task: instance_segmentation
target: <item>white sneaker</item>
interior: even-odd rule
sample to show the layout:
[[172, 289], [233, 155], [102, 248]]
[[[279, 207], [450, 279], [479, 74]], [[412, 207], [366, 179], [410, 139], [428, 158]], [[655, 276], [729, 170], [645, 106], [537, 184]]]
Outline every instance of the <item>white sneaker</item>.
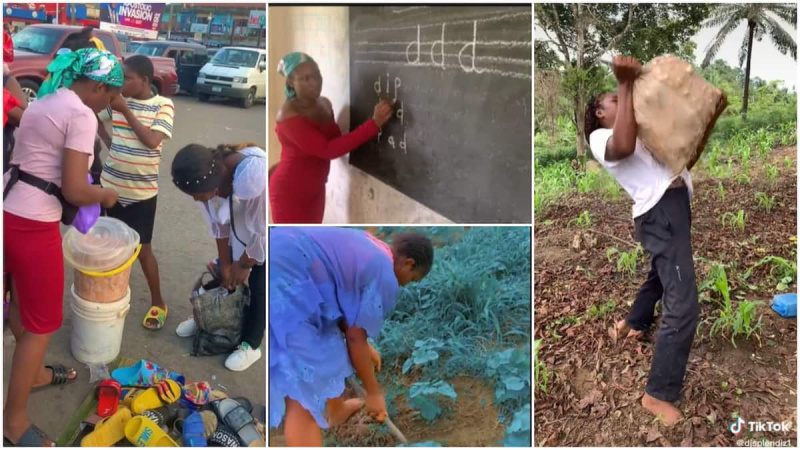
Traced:
[[262, 357], [262, 353], [260, 348], [252, 349], [247, 342], [242, 342], [239, 346], [225, 361], [225, 365], [229, 370], [239, 372], [247, 369]]
[[181, 337], [189, 337], [194, 336], [197, 332], [199, 330], [193, 317], [184, 321], [179, 324], [176, 330], [176, 334]]

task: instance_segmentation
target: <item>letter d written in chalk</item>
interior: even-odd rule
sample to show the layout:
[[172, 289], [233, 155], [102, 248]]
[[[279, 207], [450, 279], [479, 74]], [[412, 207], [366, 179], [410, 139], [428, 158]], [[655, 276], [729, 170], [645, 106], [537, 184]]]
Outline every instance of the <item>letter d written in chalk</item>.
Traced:
[[[477, 25], [477, 21], [474, 21], [473, 26], [473, 41], [464, 45], [458, 54], [458, 58], [459, 64], [464, 71], [469, 73], [479, 71], [475, 68], [476, 48]], [[471, 67], [465, 65], [462, 60], [462, 56], [466, 49], [471, 46], [472, 47], [471, 62]]]
[[[408, 64], [418, 64], [420, 61], [420, 27], [421, 26], [417, 25], [417, 36], [416, 41], [409, 43], [406, 49], [406, 56]], [[413, 61], [409, 55], [409, 51], [412, 46], [416, 46], [416, 57]]]
[[[441, 30], [441, 39], [433, 42], [431, 46], [430, 57], [431, 57], [431, 61], [435, 66], [445, 69], [444, 58], [445, 58], [444, 53], [445, 31], [445, 23], [443, 23]], [[435, 50], [438, 43], [440, 50], [440, 61], [437, 62], [435, 56]]]

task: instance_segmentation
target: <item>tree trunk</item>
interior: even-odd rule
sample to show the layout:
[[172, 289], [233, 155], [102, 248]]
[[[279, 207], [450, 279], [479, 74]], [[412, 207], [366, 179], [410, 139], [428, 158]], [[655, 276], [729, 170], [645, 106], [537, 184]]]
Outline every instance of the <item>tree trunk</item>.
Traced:
[[585, 39], [585, 27], [583, 13], [583, 5], [579, 3], [575, 5], [576, 39], [576, 68], [579, 75], [576, 87], [574, 111], [576, 122], [577, 158], [583, 163], [585, 160], [585, 152], [586, 154], [584, 132], [585, 124], [583, 119], [585, 104], [585, 87], [583, 74]]
[[755, 27], [755, 23], [751, 21], [748, 21], [748, 43], [746, 67], [745, 72], [744, 89], [742, 111], [742, 119], [746, 120], [748, 104], [750, 77], [751, 61], [753, 41]]

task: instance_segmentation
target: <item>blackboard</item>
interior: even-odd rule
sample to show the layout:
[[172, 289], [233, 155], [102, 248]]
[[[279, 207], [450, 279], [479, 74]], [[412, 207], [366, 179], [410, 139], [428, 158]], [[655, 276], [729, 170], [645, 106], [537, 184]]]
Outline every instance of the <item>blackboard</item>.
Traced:
[[351, 6], [349, 16], [351, 92], [350, 123], [353, 129], [372, 117], [374, 107], [379, 98], [396, 99], [397, 114], [383, 129], [381, 134], [351, 154], [349, 162], [451, 220], [460, 223], [531, 223], [532, 102], [531, 6], [402, 6], [368, 7]]

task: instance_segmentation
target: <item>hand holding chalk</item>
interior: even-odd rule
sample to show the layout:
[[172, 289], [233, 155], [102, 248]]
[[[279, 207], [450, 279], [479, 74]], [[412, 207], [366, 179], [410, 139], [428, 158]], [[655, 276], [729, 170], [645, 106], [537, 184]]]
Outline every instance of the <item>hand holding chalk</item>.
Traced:
[[389, 120], [393, 114], [393, 103], [386, 100], [382, 100], [375, 106], [374, 110], [373, 119], [380, 129], [389, 121]]

